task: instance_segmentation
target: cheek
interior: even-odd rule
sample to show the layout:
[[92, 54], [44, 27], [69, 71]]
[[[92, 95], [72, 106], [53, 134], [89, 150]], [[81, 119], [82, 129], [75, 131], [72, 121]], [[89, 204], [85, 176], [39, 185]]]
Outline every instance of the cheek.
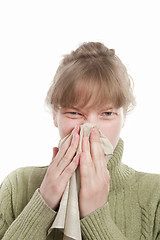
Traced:
[[122, 123], [118, 123], [120, 124], [115, 124], [112, 129], [111, 141], [114, 148], [114, 150], [119, 140], [120, 135], [122, 127]]
[[122, 122], [120, 121], [117, 122], [110, 122], [109, 124], [109, 122], [105, 125], [104, 129], [102, 129], [103, 134], [107, 137], [113, 146], [114, 150], [118, 142], [120, 135], [120, 134], [122, 127]]
[[61, 139], [65, 137], [66, 136], [71, 133], [76, 125], [77, 124], [73, 121], [69, 119], [64, 119], [60, 121], [59, 122], [58, 128], [59, 130], [59, 134]]

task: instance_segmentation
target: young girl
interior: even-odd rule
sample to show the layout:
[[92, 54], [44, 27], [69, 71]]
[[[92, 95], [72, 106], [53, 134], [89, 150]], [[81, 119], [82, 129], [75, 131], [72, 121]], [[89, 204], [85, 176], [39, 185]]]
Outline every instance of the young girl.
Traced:
[[[109, 49], [100, 43], [92, 42], [82, 44], [77, 50], [65, 56], [56, 72], [54, 80], [49, 90], [47, 97], [47, 102], [50, 106], [53, 112], [54, 125], [58, 127], [60, 138], [63, 139], [68, 136], [60, 148], [54, 147], [52, 161], [48, 167], [32, 167], [22, 168], [15, 171], [8, 176], [1, 185], [0, 196], [0, 239], [7, 240], [27, 240], [31, 239], [46, 240], [53, 239], [58, 240], [63, 239], [63, 232], [57, 229], [50, 229], [55, 220], [64, 193], [68, 182], [79, 167], [80, 171], [80, 190], [78, 196], [81, 232], [83, 239], [128, 240], [149, 239], [160, 240], [160, 176], [155, 174], [140, 173], [130, 168], [122, 163], [123, 147], [123, 141], [120, 136], [127, 114], [135, 105], [135, 101], [132, 89], [131, 80], [124, 65], [115, 54], [114, 50]], [[109, 160], [106, 168], [106, 161], [100, 138], [102, 133], [113, 146], [113, 155]], [[89, 136], [82, 138], [82, 148], [81, 153], [77, 151], [79, 144], [81, 126], [86, 123], [94, 125]], [[133, 146], [133, 151], [137, 150]]]

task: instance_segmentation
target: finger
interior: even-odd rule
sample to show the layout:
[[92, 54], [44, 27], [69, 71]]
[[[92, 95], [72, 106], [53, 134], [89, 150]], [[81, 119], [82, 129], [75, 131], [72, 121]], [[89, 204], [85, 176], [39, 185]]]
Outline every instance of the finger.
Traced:
[[81, 185], [84, 184], [84, 183], [88, 177], [89, 174], [88, 173], [89, 167], [88, 169], [87, 158], [87, 154], [85, 152], [81, 152], [80, 157], [80, 173]]
[[82, 155], [80, 157], [80, 162], [82, 167], [81, 171], [82, 169], [82, 175], [83, 173], [85, 178], [86, 174], [88, 174], [88, 176], [92, 177], [95, 173], [95, 169], [92, 158], [90, 152], [90, 147], [89, 140], [87, 136], [84, 136], [82, 139]]
[[76, 155], [70, 163], [70, 165], [69, 163], [66, 167], [62, 172], [60, 176], [61, 180], [64, 180], [66, 182], [69, 180], [77, 168], [79, 163], [80, 153], [77, 153]]
[[53, 162], [59, 150], [57, 147], [53, 147], [53, 155], [51, 163]]
[[57, 155], [56, 154], [56, 159], [55, 159], [57, 166], [61, 160], [65, 155], [67, 151], [70, 146], [72, 141], [73, 141], [73, 136], [77, 134], [78, 134], [79, 130], [79, 128], [77, 125], [73, 130], [71, 134], [67, 139], [61, 146]]
[[93, 160], [95, 167], [95, 168], [97, 171], [101, 171], [102, 168], [106, 167], [105, 162], [105, 157], [104, 152], [102, 148], [100, 140], [100, 136], [99, 132], [97, 128], [93, 128], [91, 131], [90, 136], [90, 142], [91, 156]]
[[86, 157], [87, 159], [86, 154], [85, 152], [81, 152], [80, 157], [80, 184], [82, 189], [84, 185], [85, 186], [86, 186], [87, 178], [87, 165], [85, 164], [86, 162]]
[[58, 167], [57, 171], [58, 169], [59, 174], [61, 174], [64, 170], [70, 163], [73, 159], [76, 153], [78, 146], [79, 140], [79, 136], [78, 134], [74, 134], [72, 140], [71, 144], [66, 153], [61, 160], [62, 161], [59, 161]]
[[95, 181], [95, 171], [94, 167], [92, 163], [87, 162], [87, 154], [84, 152], [83, 151], [80, 155], [80, 179], [81, 191], [83, 188], [83, 194], [84, 192], [87, 196], [88, 189], [90, 189], [90, 187], [94, 185]]
[[92, 158], [90, 152], [90, 146], [88, 136], [87, 138], [86, 136], [82, 138], [82, 153], [80, 157], [81, 174], [81, 178], [85, 178], [87, 177], [88, 179], [94, 177], [95, 173], [95, 166], [94, 166]]
[[90, 162], [91, 160], [92, 162], [90, 151], [90, 147], [89, 140], [87, 136], [84, 136], [82, 139], [82, 153], [83, 151], [86, 155], [86, 161]]

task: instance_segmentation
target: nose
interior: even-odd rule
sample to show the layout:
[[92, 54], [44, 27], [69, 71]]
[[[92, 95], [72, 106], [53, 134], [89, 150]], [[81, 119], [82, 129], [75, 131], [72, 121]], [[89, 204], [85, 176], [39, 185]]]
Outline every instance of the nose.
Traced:
[[97, 125], [98, 123], [98, 119], [97, 115], [92, 113], [93, 114], [88, 114], [85, 119], [85, 123], [89, 123]]

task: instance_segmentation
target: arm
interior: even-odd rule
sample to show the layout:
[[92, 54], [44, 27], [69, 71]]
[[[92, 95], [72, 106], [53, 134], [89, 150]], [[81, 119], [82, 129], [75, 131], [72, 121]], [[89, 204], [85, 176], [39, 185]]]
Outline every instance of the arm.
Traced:
[[96, 239], [111, 240], [127, 240], [127, 239], [121, 232], [113, 221], [110, 215], [109, 209], [109, 205], [107, 202], [104, 206], [98, 209], [81, 220], [81, 225], [82, 235], [84, 240], [92, 240]]
[[12, 202], [12, 198], [11, 185], [7, 178], [2, 185], [0, 191], [0, 239], [7, 240], [18, 240], [16, 239], [22, 240], [37, 239], [42, 240], [46, 239], [48, 230], [54, 219], [56, 215], [56, 212], [52, 211], [45, 203], [37, 189], [29, 202], [17, 218], [15, 220], [13, 207]]

